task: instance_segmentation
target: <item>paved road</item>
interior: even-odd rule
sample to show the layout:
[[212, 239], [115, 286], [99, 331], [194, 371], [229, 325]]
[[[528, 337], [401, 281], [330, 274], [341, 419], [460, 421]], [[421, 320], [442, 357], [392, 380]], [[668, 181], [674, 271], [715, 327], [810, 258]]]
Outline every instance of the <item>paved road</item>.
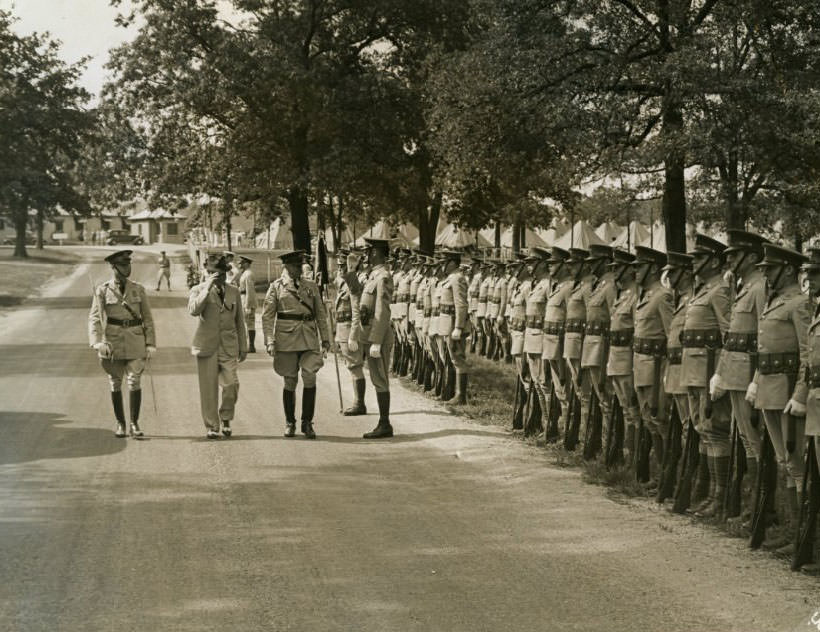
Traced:
[[[194, 323], [184, 310], [184, 292], [152, 294], [161, 347], [152, 370], [158, 413], [154, 414], [146, 380], [144, 441], [115, 439], [105, 380], [85, 339], [89, 275], [102, 280], [106, 268], [94, 263], [0, 321], [0, 630], [307, 630], [395, 631], [599, 630], [795, 630], [820, 606], [818, 581], [789, 573], [784, 564], [680, 518], [667, 516], [649, 504], [612, 502], [601, 488], [582, 484], [579, 473], [552, 466], [548, 457], [496, 429], [465, 423], [419, 395], [394, 388], [394, 425], [399, 435], [389, 443], [363, 442], [359, 435], [374, 425], [375, 415], [350, 420], [339, 415], [332, 364], [320, 373], [316, 442], [281, 437], [280, 381], [260, 354], [241, 365], [241, 389], [235, 438], [207, 443], [199, 416], [194, 361], [187, 349]], [[153, 280], [153, 268], [136, 263], [134, 277]], [[371, 391], [367, 407], [377, 408]]]

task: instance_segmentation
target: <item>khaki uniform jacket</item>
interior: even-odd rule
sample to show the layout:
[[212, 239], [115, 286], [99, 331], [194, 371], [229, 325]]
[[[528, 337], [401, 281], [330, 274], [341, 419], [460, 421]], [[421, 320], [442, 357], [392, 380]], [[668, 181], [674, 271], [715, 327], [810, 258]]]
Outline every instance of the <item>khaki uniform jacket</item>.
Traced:
[[[765, 305], [766, 292], [765, 279], [760, 271], [755, 271], [750, 277], [740, 288], [733, 300], [727, 339], [731, 339], [734, 335], [739, 334], [756, 339], [758, 328], [758, 316], [762, 311]], [[724, 390], [745, 391], [753, 378], [753, 366], [752, 357], [755, 347], [751, 347], [748, 352], [724, 349], [721, 353], [717, 373], [720, 377], [720, 385]]]
[[334, 303], [335, 322], [336, 326], [335, 339], [336, 342], [347, 343], [349, 339], [352, 322], [351, 293], [347, 283], [340, 275], [335, 282], [337, 291]]
[[[685, 326], [686, 312], [689, 302], [692, 297], [692, 288], [677, 297], [669, 331], [668, 341], [667, 356], [671, 357], [675, 353], [680, 359], [682, 355], [681, 337]], [[681, 384], [681, 360], [676, 363], [668, 362], [664, 379], [664, 389], [668, 394], [687, 395], [688, 391], [686, 386]]]
[[[809, 326], [807, 342], [808, 346], [808, 354], [807, 358], [809, 374], [820, 375], [820, 305], [817, 305], [814, 310], [813, 318]], [[820, 387], [809, 389], [807, 397], [806, 436], [820, 436]]]
[[[620, 289], [613, 305], [610, 320], [610, 336], [614, 332], [630, 332], [625, 335], [634, 335], [634, 312], [637, 299], [637, 287], [634, 282], [628, 286]], [[610, 344], [607, 372], [607, 376], [618, 376], [633, 375], [633, 356], [632, 345], [614, 346]]]
[[[672, 291], [657, 282], [649, 288], [643, 290], [635, 305], [635, 339], [651, 340], [666, 343], [672, 319], [673, 307]], [[633, 373], [636, 387], [652, 386], [654, 382], [654, 373], [655, 359], [653, 355], [635, 352], [633, 356]]]
[[394, 301], [391, 306], [391, 317], [396, 320], [401, 320], [407, 317], [410, 297], [410, 285], [412, 277], [410, 271], [406, 272], [398, 272], [394, 277]]
[[[729, 286], [719, 274], [695, 289], [686, 309], [684, 332], [695, 330], [705, 331], [719, 330], [722, 337], [728, 330], [731, 304]], [[707, 387], [712, 376], [707, 376], [708, 354], [706, 347], [684, 347], [682, 354], [681, 377], [681, 386]], [[715, 369], [720, 365], [720, 349], [716, 349]]]
[[523, 354], [526, 323], [526, 307], [528, 297], [532, 290], [532, 279], [526, 279], [517, 283], [510, 301], [510, 316], [508, 320], [508, 324], [511, 338], [511, 355], [518, 355]]
[[359, 321], [356, 325], [351, 335], [356, 336], [356, 340], [363, 344], [385, 344], [391, 334], [390, 322], [391, 318], [390, 308], [393, 294], [393, 280], [387, 268], [383, 265], [379, 265], [371, 270], [359, 296]]
[[490, 311], [491, 299], [491, 289], [494, 284], [493, 276], [487, 276], [481, 280], [479, 287], [479, 292], [477, 308], [476, 312], [478, 317], [484, 317], [488, 315]]
[[482, 276], [480, 272], [477, 272], [471, 279], [468, 288], [468, 312], [471, 314], [478, 311], [478, 307], [480, 288], [482, 281]]
[[245, 269], [242, 273], [239, 279], [239, 288], [244, 312], [247, 316], [255, 313], [257, 306], [257, 300], [255, 288], [255, 283], [251, 269]]
[[[154, 322], [145, 289], [139, 284], [126, 280], [123, 294], [120, 293], [116, 280], [112, 279], [95, 287], [88, 319], [88, 334], [90, 347], [101, 342], [108, 342], [112, 350], [112, 359], [117, 360], [146, 359], [146, 346], [156, 346]], [[123, 321], [134, 320], [133, 312], [144, 324], [131, 327], [124, 327], [108, 322], [109, 317]], [[125, 305], [131, 309], [130, 313]]]
[[[595, 279], [591, 276], [586, 276], [574, 285], [567, 302], [566, 315], [566, 321], [580, 321], [585, 324], [587, 319], [586, 310], [586, 305], [592, 290], [593, 283]], [[584, 333], [572, 332], [567, 331], [564, 335], [564, 358], [569, 359], [580, 360], [582, 355]]]
[[431, 318], [428, 333], [431, 336], [439, 335], [440, 332], [438, 331], [441, 299], [442, 286], [445, 280], [436, 277], [432, 280], [430, 289], [431, 303]]
[[541, 355], [543, 348], [543, 328], [547, 297], [550, 287], [550, 280], [548, 276], [539, 281], [533, 286], [526, 299], [525, 310], [524, 352]]
[[586, 313], [586, 320], [588, 328], [584, 338], [581, 360], [581, 367], [599, 367], [605, 365], [608, 359], [604, 354], [606, 353], [608, 336], [592, 333], [588, 330], [590, 325], [595, 326], [602, 325], [608, 333], [611, 319], [611, 314], [617, 295], [617, 290], [614, 279], [614, 274], [606, 273], [592, 284], [585, 301]]
[[506, 287], [503, 296], [503, 301], [500, 312], [509, 322], [512, 314], [511, 310], [512, 304], [512, 299], [519, 284], [518, 278], [514, 276], [506, 279]]
[[443, 282], [441, 286], [439, 312], [437, 331], [439, 335], [449, 336], [456, 327], [464, 332], [469, 329], [467, 285], [466, 279], [460, 270], [455, 270]]
[[805, 378], [805, 369], [809, 366], [808, 351], [808, 330], [812, 320], [812, 316], [808, 298], [801, 291], [797, 284], [793, 284], [770, 296], [759, 317], [758, 344], [758, 358], [759, 362], [763, 354], [799, 354], [801, 370], [797, 372], [797, 380], [793, 390], [789, 389], [787, 374], [775, 374], [763, 375], [758, 367], [754, 380], [758, 387], [755, 407], [762, 410], [782, 410], [790, 398], [805, 404], [807, 396], [807, 386]]
[[208, 287], [208, 282], [204, 282], [190, 289], [188, 305], [189, 314], [198, 318], [197, 327], [192, 344], [192, 355], [206, 357], [220, 352], [234, 358], [247, 351], [247, 332], [241, 300], [238, 288], [226, 283], [224, 287], [224, 303], [220, 300], [218, 292], [215, 286]]
[[408, 304], [408, 320], [411, 325], [415, 325], [416, 321], [417, 301], [418, 289], [423, 278], [420, 272], [415, 268], [411, 270], [411, 278], [409, 287]]
[[[262, 322], [265, 345], [274, 342], [274, 352], [320, 351], [322, 340], [330, 341], [325, 310], [318, 287], [314, 282], [306, 279], [300, 279], [297, 287], [287, 271], [283, 269], [281, 276], [270, 284], [263, 305]], [[281, 314], [308, 317], [309, 320], [282, 319], [277, 316]]]
[[[573, 281], [568, 279], [553, 285], [547, 297], [544, 319], [544, 331], [542, 341], [542, 358], [549, 360], [561, 360], [563, 351], [563, 328], [565, 324], [567, 311], [567, 304], [570, 295], [573, 290]], [[562, 333], [548, 333], [548, 328], [558, 328]]]

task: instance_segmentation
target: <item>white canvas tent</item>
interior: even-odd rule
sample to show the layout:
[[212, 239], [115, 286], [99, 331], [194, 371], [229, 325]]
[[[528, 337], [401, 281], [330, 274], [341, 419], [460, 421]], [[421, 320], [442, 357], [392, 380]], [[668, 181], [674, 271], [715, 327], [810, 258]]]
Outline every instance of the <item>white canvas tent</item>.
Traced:
[[603, 222], [595, 231], [596, 235], [602, 239], [606, 244], [610, 244], [616, 240], [623, 230], [623, 227], [613, 222]]
[[644, 240], [638, 243], [639, 245], [652, 248], [663, 252], [667, 252], [665, 229], [664, 224], [659, 221], [655, 221]]
[[454, 224], [449, 224], [436, 236], [435, 245], [438, 246], [452, 248], [463, 248], [475, 245], [479, 247], [490, 247], [492, 244], [479, 234], [477, 238], [475, 231], [458, 227]]
[[[526, 227], [525, 232], [525, 238], [524, 243], [520, 244], [523, 247], [531, 247], [538, 246], [542, 247], [546, 246], [546, 242], [532, 229]], [[513, 248], [513, 226], [509, 226], [501, 233], [500, 240], [501, 247], [508, 248]]]
[[607, 245], [595, 232], [593, 228], [584, 220], [578, 220], [571, 230], [566, 233], [553, 244], [554, 245], [564, 249], [575, 248], [579, 248], [588, 249], [591, 244]]
[[633, 220], [628, 227], [624, 228], [617, 238], [610, 244], [614, 247], [625, 249], [633, 250], [636, 245], [644, 243], [650, 236], [648, 228], [636, 220]]
[[263, 231], [256, 236], [254, 243], [256, 248], [283, 250], [293, 249], [293, 239], [290, 227], [286, 225], [281, 217], [277, 217], [270, 225], [267, 231]]

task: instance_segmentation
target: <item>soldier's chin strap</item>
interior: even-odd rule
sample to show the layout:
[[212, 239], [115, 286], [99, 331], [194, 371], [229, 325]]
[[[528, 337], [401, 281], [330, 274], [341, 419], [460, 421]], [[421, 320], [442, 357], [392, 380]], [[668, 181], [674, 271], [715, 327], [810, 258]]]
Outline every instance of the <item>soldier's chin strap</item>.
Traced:
[[745, 251], [741, 251], [741, 255], [734, 266], [732, 266], [733, 271], [736, 277], [740, 277], [740, 270], [742, 266], [748, 255], [748, 252], [744, 250]]
[[715, 255], [711, 254], [704, 259], [703, 263], [694, 270], [694, 274], [696, 277], [700, 277], [701, 273], [713, 259]]
[[636, 279], [641, 287], [643, 287], [650, 272], [655, 264], [653, 263], [647, 262], [646, 268], [643, 274], [640, 279]]
[[769, 279], [769, 283], [770, 289], [775, 293], [778, 289], [779, 283], [782, 277], [784, 270], [786, 266], [784, 265], [779, 265], [777, 273], [774, 279]]

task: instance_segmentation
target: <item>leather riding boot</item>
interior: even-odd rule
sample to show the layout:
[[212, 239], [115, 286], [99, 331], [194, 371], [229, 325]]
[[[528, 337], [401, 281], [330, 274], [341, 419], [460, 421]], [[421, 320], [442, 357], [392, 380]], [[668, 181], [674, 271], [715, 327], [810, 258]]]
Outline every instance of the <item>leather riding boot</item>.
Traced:
[[295, 416], [295, 391], [284, 389], [283, 392], [283, 403], [286, 425], [285, 437], [294, 437], [296, 421]]
[[432, 359], [426, 355], [424, 364], [423, 387], [423, 392], [429, 392], [433, 389], [434, 381], [434, 363]]
[[525, 436], [528, 436], [541, 433], [544, 428], [542, 420], [546, 404], [545, 397], [541, 390], [537, 388], [533, 388], [534, 393], [531, 405], [528, 412], [527, 418], [525, 422]]
[[441, 394], [444, 387], [445, 373], [445, 368], [443, 363], [440, 360], [435, 363], [436, 365], [436, 376], [434, 384], [434, 395], [439, 398], [441, 397]]
[[141, 404], [141, 390], [129, 391], [129, 402], [131, 423], [130, 426], [130, 433], [132, 437], [141, 437], [145, 435], [138, 424]]
[[362, 436], [366, 439], [375, 439], [388, 438], [393, 436], [393, 429], [389, 419], [390, 407], [390, 392], [376, 392], [379, 411], [379, 418], [377, 426], [371, 431]]
[[366, 386], [366, 378], [357, 378], [354, 382], [355, 398], [352, 406], [343, 411], [343, 415], [348, 416], [354, 416], [367, 414], [367, 410], [364, 401]]
[[764, 542], [763, 547], [769, 549], [774, 548], [776, 554], [784, 556], [790, 556], [794, 555], [795, 549], [795, 534], [797, 533], [800, 517], [800, 504], [801, 499], [796, 487], [788, 487], [785, 495], [787, 502], [787, 517], [786, 526], [783, 530], [782, 542], [778, 547], [774, 545], [779, 543], [774, 540]]
[[706, 462], [705, 472], [708, 477], [708, 484], [703, 483], [701, 477], [702, 473], [701, 468], [701, 464], [699, 461], [699, 468], [695, 491], [696, 497], [705, 490], [705, 494], [696, 505], [693, 498], [693, 505], [690, 509], [690, 513], [697, 515], [707, 507], [714, 500], [716, 482], [715, 478], [714, 457], [701, 454], [701, 458]]
[[465, 373], [456, 372], [455, 383], [456, 391], [454, 395], [447, 403], [454, 405], [463, 405], [467, 403], [466, 388], [467, 390], [467, 374]]
[[457, 372], [452, 362], [448, 362], [446, 370], [447, 370], [447, 374], [448, 386], [446, 395], [445, 399], [449, 401], [454, 398], [458, 387], [457, 380]]
[[303, 393], [301, 419], [301, 432], [309, 439], [315, 439], [316, 437], [313, 427], [313, 420], [315, 408], [316, 390], [316, 386], [312, 387], [303, 387]]
[[255, 330], [248, 330], [249, 343], [249, 347], [248, 352], [251, 353], [256, 353], [255, 344], [255, 334], [256, 334]]
[[116, 425], [115, 436], [119, 438], [124, 438], [126, 435], [126, 427], [123, 397], [121, 391], [114, 391], [110, 393], [116, 421]]
[[696, 516], [702, 518], [710, 518], [718, 516], [720, 514], [728, 483], [728, 475], [730, 458], [727, 456], [721, 456], [717, 457], [711, 457], [712, 465], [712, 469], [711, 473], [714, 478], [714, 494], [707, 506], [696, 512]]
[[693, 485], [690, 507], [696, 506], [703, 502], [708, 497], [710, 484], [710, 480], [708, 462], [706, 453], [700, 451], [697, 467], [697, 471], [694, 486]]

